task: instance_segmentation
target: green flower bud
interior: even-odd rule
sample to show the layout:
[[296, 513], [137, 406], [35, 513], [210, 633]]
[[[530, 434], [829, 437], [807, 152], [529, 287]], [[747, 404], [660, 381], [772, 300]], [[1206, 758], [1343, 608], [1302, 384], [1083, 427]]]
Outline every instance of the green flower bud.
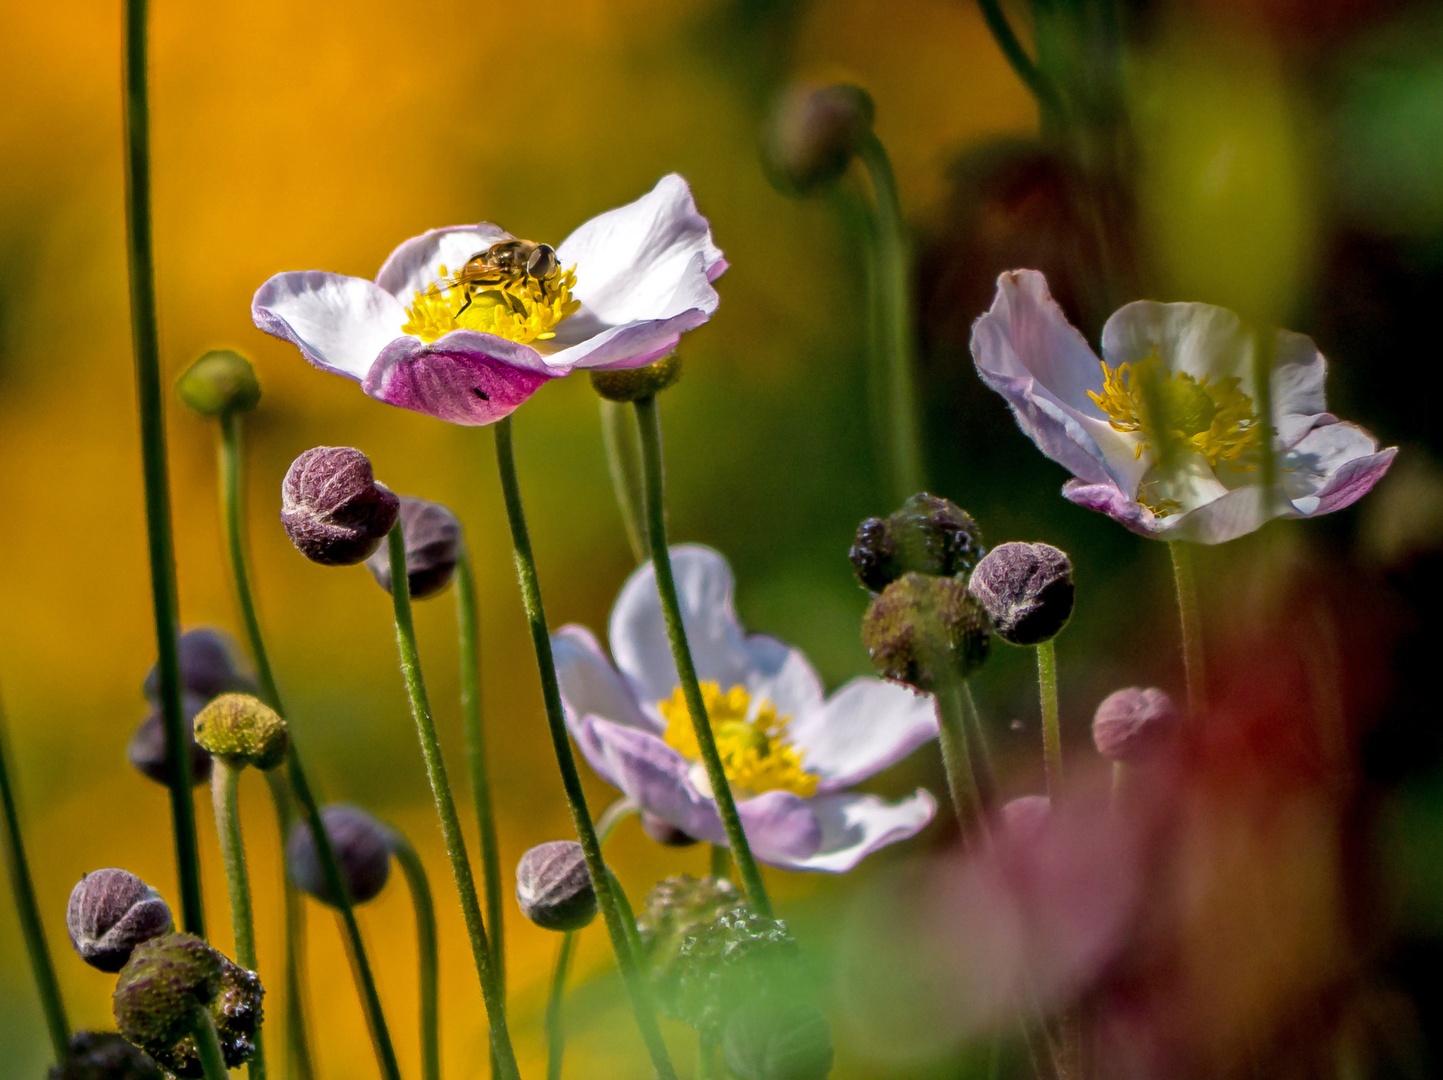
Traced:
[[532, 922], [545, 929], [564, 932], [579, 930], [593, 920], [597, 912], [597, 901], [581, 845], [574, 841], [561, 840], [544, 843], [528, 850], [518, 863], [516, 874], [516, 898], [523, 913]]
[[160, 894], [135, 875], [121, 869], [109, 868], [85, 874], [72, 890], [67, 907], [67, 927], [73, 946], [86, 963], [102, 971], [114, 974], [123, 968], [134, 949], [144, 941], [171, 933], [174, 928], [171, 912]]
[[950, 501], [923, 492], [908, 497], [902, 509], [884, 518], [868, 518], [860, 525], [849, 556], [859, 583], [874, 593], [879, 593], [904, 573], [911, 571], [933, 576], [967, 577], [985, 553], [980, 530], [972, 517]]
[[67, 1055], [63, 1061], [51, 1067], [46, 1080], [165, 1080], [165, 1073], [150, 1056], [115, 1032], [81, 1031], [72, 1036]]
[[930, 692], [937, 688], [942, 664], [950, 664], [958, 678], [966, 678], [986, 661], [991, 640], [987, 614], [969, 593], [965, 582], [958, 578], [925, 576], [911, 571], [890, 584], [871, 604], [863, 621], [863, 640], [879, 675]]
[[871, 132], [875, 106], [869, 92], [857, 86], [844, 84], [822, 85], [802, 84], [786, 88], [774, 107], [763, 143], [763, 167], [771, 183], [785, 195], [803, 195], [841, 178], [865, 137]]
[[284, 761], [289, 743], [288, 731], [284, 720], [273, 710], [255, 697], [245, 694], [229, 693], [215, 698], [198, 713], [194, 721], [194, 730], [197, 743], [205, 750], [235, 767], [253, 766], [264, 771], [274, 768]]
[[673, 385], [679, 380], [681, 372], [681, 361], [678, 352], [672, 351], [652, 363], [642, 367], [625, 369], [592, 369], [589, 374], [593, 387], [600, 396], [608, 400], [625, 403], [652, 397]]
[[184, 403], [202, 416], [215, 416], [230, 412], [245, 412], [255, 409], [262, 393], [250, 361], [232, 350], [214, 350], [204, 354], [183, 373], [177, 383], [177, 390]]
[[727, 1067], [740, 1080], [823, 1080], [831, 1070], [834, 1055], [829, 1024], [819, 1009], [809, 1003], [766, 997], [753, 1000], [737, 1008], [726, 1024], [722, 1044]]

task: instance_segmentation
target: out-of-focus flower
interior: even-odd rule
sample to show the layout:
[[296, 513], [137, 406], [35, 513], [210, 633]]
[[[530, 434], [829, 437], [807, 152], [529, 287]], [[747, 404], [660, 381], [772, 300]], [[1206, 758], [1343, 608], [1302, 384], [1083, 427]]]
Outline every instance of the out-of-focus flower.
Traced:
[[847, 84], [816, 85], [803, 83], [786, 88], [775, 102], [763, 140], [762, 159], [767, 176], [783, 194], [804, 195], [835, 181], [844, 174], [863, 139], [871, 133], [875, 110], [871, 95], [861, 87]]
[[[855, 679], [828, 699], [803, 654], [766, 635], [745, 635], [733, 609], [733, 576], [723, 556], [707, 547], [683, 545], [672, 548], [672, 560], [685, 624], [717, 744], [756, 858], [785, 868], [845, 872], [872, 851], [915, 834], [933, 817], [936, 801], [923, 789], [895, 804], [844, 789], [892, 765], [938, 733], [930, 699], [874, 678]], [[615, 668], [589, 630], [571, 624], [553, 637], [568, 725], [592, 768], [646, 810], [696, 838], [718, 844], [726, 843], [668, 644], [653, 568], [649, 562], [631, 575], [615, 603], [608, 628]]]
[[[1274, 517], [1310, 517], [1342, 509], [1364, 495], [1388, 469], [1397, 448], [1382, 449], [1369, 433], [1324, 411], [1325, 360], [1308, 337], [1280, 329], [1272, 342], [1272, 422], [1258, 416], [1253, 371], [1254, 339], [1234, 313], [1207, 304], [1137, 301], [1115, 311], [1103, 329], [1101, 362], [1051, 298], [1044, 277], [1035, 271], [1019, 270], [1000, 275], [994, 304], [973, 326], [972, 354], [981, 378], [1008, 401], [1020, 426], [1043, 452], [1075, 474], [1062, 490], [1069, 501], [1106, 513], [1140, 535], [1217, 544], [1253, 531]], [[1274, 502], [1268, 504], [1259, 468], [1268, 438], [1278, 467]]]
[[166, 1073], [147, 1055], [116, 1032], [80, 1031], [71, 1037], [66, 1058], [52, 1066], [48, 1073], [48, 1080], [165, 1080]]
[[[180, 634], [178, 641], [178, 650], [182, 688], [185, 693], [200, 696], [203, 704], [219, 694], [227, 692], [256, 693], [256, 683], [248, 673], [233, 640], [223, 631], [210, 627], [199, 627]], [[160, 700], [159, 665], [152, 667], [143, 684], [143, 692], [153, 703]]]
[[[155, 702], [151, 711], [136, 728], [127, 746], [127, 758], [138, 771], [158, 784], [168, 784], [168, 749], [161, 706]], [[213, 764], [210, 754], [196, 742], [193, 727], [194, 718], [207, 703], [206, 697], [187, 691], [182, 696], [184, 737], [190, 754], [192, 783], [198, 785], [209, 781]]]
[[[711, 283], [727, 266], [683, 178], [672, 173], [637, 201], [590, 219], [554, 249], [511, 246], [517, 239], [492, 223], [436, 229], [402, 243], [384, 263], [375, 281], [318, 271], [287, 272], [272, 277], [255, 294], [251, 314], [258, 328], [295, 344], [313, 366], [359, 381], [369, 397], [458, 424], [482, 426], [507, 416], [547, 381], [576, 369], [640, 368], [677, 347], [681, 334], [707, 322], [719, 301]], [[487, 257], [516, 263], [497, 272], [486, 270]]]
[[1127, 687], [1112, 693], [1100, 703], [1095, 713], [1092, 727], [1094, 742], [1100, 754], [1114, 761], [1139, 761], [1154, 757], [1169, 744], [1178, 733], [1179, 717], [1171, 697], [1160, 689]]

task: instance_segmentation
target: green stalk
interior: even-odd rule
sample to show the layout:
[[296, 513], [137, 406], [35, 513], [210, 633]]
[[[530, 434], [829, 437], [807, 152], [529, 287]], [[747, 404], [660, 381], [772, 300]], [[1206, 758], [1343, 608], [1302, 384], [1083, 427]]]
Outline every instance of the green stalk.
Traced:
[[197, 1007], [193, 1030], [193, 1035], [201, 1065], [203, 1080], [229, 1080], [229, 1075], [214, 1021], [207, 1009], [203, 1007]]
[[442, 831], [453, 871], [490, 1026], [491, 1046], [501, 1076], [507, 1080], [519, 1080], [519, 1072], [507, 1025], [504, 995], [496, 975], [459, 818], [446, 771], [422, 675], [412, 616], [402, 528], [399, 519], [388, 536], [394, 614], [401, 666]]
[[874, 240], [878, 341], [885, 352], [888, 375], [887, 400], [890, 419], [891, 475], [894, 499], [899, 506], [908, 496], [924, 489], [925, 481], [916, 410], [914, 344], [908, 242], [895, 179], [887, 151], [875, 134], [870, 132], [859, 141], [858, 156], [866, 168], [873, 186]]
[[960, 679], [947, 679], [937, 687], [934, 696], [939, 725], [939, 742], [950, 798], [959, 823], [965, 835], [970, 823], [981, 821], [982, 801], [973, 767], [965, 726]]
[[480, 686], [480, 633], [474, 574], [468, 546], [464, 538], [458, 546], [456, 579], [457, 615], [459, 641], [462, 709], [471, 791], [478, 827], [484, 891], [486, 925], [490, 927], [489, 942], [497, 981], [504, 995], [506, 981], [503, 911], [503, 891], [498, 840], [491, 796], [482, 718], [482, 702]]
[[438, 998], [438, 953], [437, 932], [432, 895], [424, 866], [414, 848], [403, 834], [393, 828], [391, 832], [391, 847], [406, 878], [417, 922], [417, 944], [419, 960], [420, 1024], [423, 1080], [439, 1080], [440, 1073]]
[[68, 1056], [70, 1031], [63, 1000], [46, 940], [23, 842], [16, 795], [10, 778], [8, 736], [3, 706], [0, 706], [0, 805], [4, 814], [3, 852], [7, 873], [10, 880], [15, 905], [57, 1065], [63, 1064]]
[[635, 401], [635, 409], [641, 433], [648, 527], [658, 591], [672, 654], [713, 795], [747, 896], [756, 912], [768, 920], [774, 916], [758, 865], [751, 851], [715, 741], [686, 636], [669, 553], [664, 504], [664, 472], [660, 422], [655, 397]]
[[731, 862], [730, 851], [725, 845], [711, 845], [710, 862], [710, 876], [719, 879], [728, 878]]
[[1173, 566], [1180, 620], [1187, 695], [1190, 715], [1196, 720], [1204, 707], [1205, 681], [1205, 665], [1201, 623], [1191, 550], [1185, 541], [1169, 541], [1168, 546]]
[[[312, 1080], [315, 1071], [307, 1036], [304, 966], [306, 931], [305, 910], [301, 894], [283, 869], [281, 876], [283, 887], [284, 979], [285, 1032], [287, 1049], [288, 1080]], [[291, 792], [281, 768], [264, 772], [276, 813], [283, 864], [286, 844], [297, 818]]]
[[577, 932], [564, 932], [557, 955], [550, 984], [545, 1015], [545, 1025], [548, 1049], [547, 1070], [547, 1080], [560, 1080], [561, 1076], [565, 1042], [563, 1011], [565, 982]]
[[[231, 910], [236, 962], [248, 971], [258, 971], [251, 898], [237, 798], [239, 778], [244, 766], [232, 764], [221, 755], [213, 758], [212, 777], [212, 798], [218, 836], [222, 854]], [[256, 1028], [254, 1054], [248, 1063], [248, 1074], [251, 1080], [265, 1080], [266, 1070], [262, 1029]]]
[[127, 247], [133, 345], [138, 400], [153, 611], [156, 630], [160, 695], [169, 767], [167, 775], [184, 929], [203, 938], [205, 934], [191, 770], [183, 710], [178, 645], [178, 605], [160, 372], [151, 212], [147, 66], [147, 0], [125, 0], [124, 123], [126, 175]]
[[1049, 795], [1055, 802], [1060, 792], [1062, 777], [1062, 746], [1054, 643], [1050, 639], [1036, 646], [1046, 781]]
[[642, 564], [650, 557], [644, 514], [644, 495], [639, 437], [631, 411], [624, 404], [600, 398], [601, 426], [609, 473], [631, 550], [637, 563]]
[[510, 416], [494, 424], [498, 469], [511, 532], [518, 579], [537, 662], [549, 730], [567, 801], [614, 951], [644, 1041], [659, 1080], [674, 1080], [675, 1073], [659, 1026], [649, 990], [633, 956], [622, 914], [614, 895], [596, 831], [591, 819], [566, 727], [552, 649], [515, 465]]
[[1061, 103], [1055, 89], [1026, 52], [1007, 19], [998, 0], [978, 0], [978, 5], [995, 42], [1014, 71], [1033, 94], [1044, 114], [1049, 114], [1053, 120], [1060, 120], [1062, 113]]

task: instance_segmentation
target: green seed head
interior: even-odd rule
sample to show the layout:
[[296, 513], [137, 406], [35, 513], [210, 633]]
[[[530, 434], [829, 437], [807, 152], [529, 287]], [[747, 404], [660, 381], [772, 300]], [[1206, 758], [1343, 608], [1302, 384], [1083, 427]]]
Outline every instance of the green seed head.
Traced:
[[276, 712], [254, 697], [246, 694], [230, 693], [215, 698], [198, 713], [194, 722], [195, 737], [198, 744], [213, 755], [237, 767], [248, 765], [264, 770], [274, 768], [284, 760], [288, 745], [288, 734], [285, 722]]
[[966, 582], [958, 578], [931, 577], [911, 571], [890, 584], [870, 605], [863, 623], [863, 641], [880, 675], [927, 692], [934, 691], [947, 664], [958, 678], [968, 678], [987, 658], [990, 642], [990, 626], [987, 614], [968, 591]]
[[625, 403], [652, 397], [676, 383], [681, 375], [681, 361], [678, 353], [674, 351], [643, 367], [620, 370], [591, 370], [590, 376], [593, 387], [599, 395], [608, 400]]

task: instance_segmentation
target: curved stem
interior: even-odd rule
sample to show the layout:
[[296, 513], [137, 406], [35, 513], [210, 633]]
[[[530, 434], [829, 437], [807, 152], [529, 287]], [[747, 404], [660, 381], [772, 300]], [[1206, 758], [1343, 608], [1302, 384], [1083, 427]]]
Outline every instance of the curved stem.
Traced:
[[1013, 70], [1034, 95], [1043, 111], [1052, 114], [1053, 118], [1061, 118], [1061, 104], [1055, 89], [1026, 52], [1007, 19], [998, 0], [978, 0], [978, 4], [987, 26], [999, 48]]
[[147, 0], [125, 0], [124, 121], [126, 175], [127, 246], [132, 332], [138, 401], [153, 612], [156, 629], [160, 694], [169, 768], [167, 775], [184, 927], [201, 938], [205, 936], [190, 758], [183, 714], [178, 644], [178, 605], [160, 373], [151, 215], [147, 66]]
[[228, 1080], [229, 1075], [216, 1028], [210, 1013], [206, 1008], [197, 1006], [193, 1032], [202, 1071], [203, 1080]]
[[663, 460], [660, 423], [655, 397], [634, 402], [641, 434], [648, 527], [658, 592], [672, 654], [715, 802], [745, 890], [754, 909], [767, 920], [773, 918], [771, 905], [757, 864], [751, 851], [715, 740], [688, 643], [670, 559], [665, 518]]
[[4, 815], [4, 829], [0, 843], [16, 909], [57, 1065], [63, 1065], [68, 1055], [70, 1031], [63, 1000], [46, 940], [23, 842], [16, 796], [10, 777], [8, 735], [3, 707], [0, 707], [0, 806]]
[[878, 340], [886, 355], [891, 480], [896, 504], [926, 487], [916, 411], [914, 341], [908, 241], [895, 179], [887, 152], [875, 134], [869, 132], [859, 142], [858, 155], [867, 170], [873, 186], [874, 240]]
[[632, 799], [624, 797], [610, 804], [603, 812], [597, 820], [595, 826], [599, 843], [604, 845], [616, 827], [628, 817], [639, 812], [639, 805]]
[[563, 1018], [565, 982], [577, 932], [572, 931], [564, 933], [557, 955], [550, 984], [545, 1014], [545, 1025], [548, 1051], [547, 1068], [547, 1080], [560, 1080], [564, 1053], [565, 1037]]
[[[232, 918], [236, 962], [248, 971], [257, 972], [257, 965], [252, 907], [237, 797], [239, 779], [243, 766], [234, 765], [218, 755], [213, 761], [212, 776], [212, 801], [226, 878]], [[265, 1080], [266, 1070], [262, 1030], [258, 1026], [255, 1036], [255, 1050], [248, 1064], [248, 1074], [252, 1080]]]
[[1189, 713], [1195, 720], [1204, 707], [1205, 681], [1205, 665], [1201, 623], [1191, 551], [1186, 545], [1187, 541], [1168, 541], [1174, 574], [1181, 627], [1182, 645]]
[[249, 578], [244, 521], [244, 463], [241, 415], [229, 411], [220, 416], [219, 469], [221, 476], [221, 508], [228, 555], [238, 604], [260, 683], [262, 699], [278, 712], [284, 712], [257, 614]]
[[411, 610], [402, 527], [399, 520], [388, 536], [394, 616], [402, 670], [443, 835], [455, 879], [491, 1031], [491, 1045], [501, 1076], [508, 1080], [519, 1080], [519, 1073], [507, 1025], [504, 995], [498, 983], [457, 811], [447, 775], [421, 671]]
[[438, 1002], [438, 951], [436, 923], [432, 896], [424, 866], [414, 848], [403, 834], [391, 828], [391, 846], [406, 878], [417, 922], [417, 945], [419, 961], [420, 1022], [423, 1080], [439, 1080], [440, 1071]]
[[1059, 795], [1062, 779], [1062, 746], [1054, 644], [1051, 639], [1036, 646], [1046, 781], [1049, 796], [1055, 801]]
[[643, 1039], [660, 1080], [674, 1080], [675, 1074], [648, 989], [631, 950], [623, 916], [614, 896], [596, 831], [592, 823], [566, 727], [553, 654], [515, 465], [510, 416], [494, 424], [498, 468], [511, 534], [519, 584], [538, 666], [547, 722], [567, 801], [614, 951]]
[[468, 546], [464, 538], [458, 547], [456, 582], [462, 709], [471, 792], [478, 826], [486, 921], [496, 981], [504, 994], [506, 984], [505, 969], [502, 877], [496, 828], [490, 789], [482, 715], [482, 702], [480, 686], [480, 634], [474, 575]]
[[644, 563], [649, 557], [648, 538], [644, 515], [644, 497], [640, 446], [632, 411], [623, 404], [602, 398], [600, 402], [601, 426], [609, 473], [631, 550], [637, 563]]
[[972, 822], [981, 820], [982, 803], [966, 735], [960, 680], [948, 679], [935, 689], [934, 698], [939, 725], [939, 742], [950, 798], [965, 837]]
[[970, 728], [970, 736], [974, 739], [977, 752], [977, 767], [974, 773], [977, 779], [982, 805], [987, 805], [996, 792], [997, 780], [991, 751], [984, 726], [969, 681], [964, 679], [960, 684], [959, 691], [965, 718]]
[[[283, 869], [284, 994], [286, 1022], [285, 1031], [287, 1050], [288, 1080], [312, 1080], [315, 1072], [307, 1035], [304, 963], [306, 932], [305, 909], [300, 892]], [[281, 769], [272, 769], [265, 773], [276, 814], [282, 855], [297, 818], [290, 790]]]

